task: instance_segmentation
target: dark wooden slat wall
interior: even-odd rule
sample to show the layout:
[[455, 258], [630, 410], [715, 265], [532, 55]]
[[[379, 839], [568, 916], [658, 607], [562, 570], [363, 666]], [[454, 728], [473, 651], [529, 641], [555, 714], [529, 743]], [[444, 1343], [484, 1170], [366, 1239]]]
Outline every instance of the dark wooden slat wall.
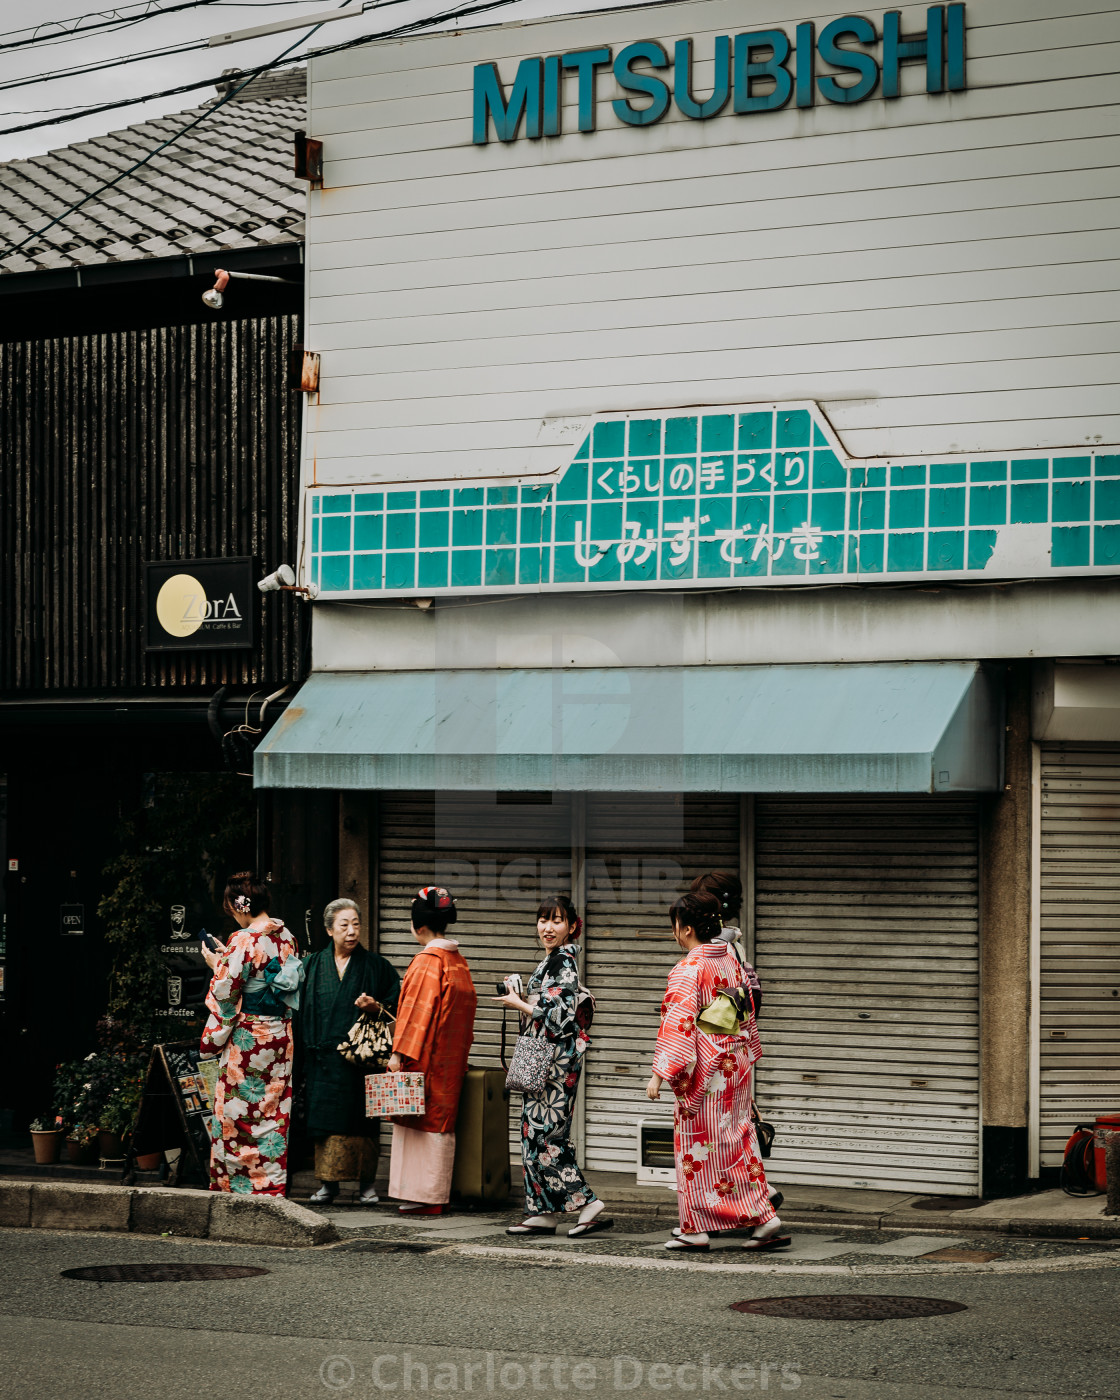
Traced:
[[286, 387], [286, 356], [299, 337], [298, 316], [264, 317], [0, 344], [0, 688], [10, 694], [83, 693], [111, 690], [176, 692], [299, 679], [299, 604], [292, 596], [259, 597], [258, 644], [253, 652], [144, 654], [144, 560], [255, 555], [263, 567], [296, 560], [301, 396]]

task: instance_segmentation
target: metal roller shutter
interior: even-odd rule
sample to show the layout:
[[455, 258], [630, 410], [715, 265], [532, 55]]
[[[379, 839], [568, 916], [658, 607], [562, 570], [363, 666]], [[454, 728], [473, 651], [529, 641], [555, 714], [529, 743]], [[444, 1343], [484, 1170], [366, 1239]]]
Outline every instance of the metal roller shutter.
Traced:
[[[469, 964], [479, 1001], [470, 1064], [490, 1068], [500, 1066], [501, 1009], [493, 1003], [496, 982], [515, 970], [526, 980], [539, 958], [535, 936], [535, 912], [544, 884], [549, 892], [569, 893], [571, 877], [571, 803], [566, 794], [544, 795], [539, 799], [516, 793], [496, 801], [493, 794], [441, 794], [437, 803], [432, 793], [383, 793], [379, 799], [378, 838], [379, 950], [402, 974], [418, 949], [410, 928], [410, 905], [418, 888], [433, 883], [445, 884], [455, 898], [460, 917], [451, 930]], [[510, 1049], [517, 1031], [510, 1012]]]
[[1041, 757], [1040, 875], [1039, 1142], [1041, 1168], [1060, 1167], [1065, 1144], [1075, 1125], [1120, 1109], [1120, 746], [1063, 744], [1043, 747]]
[[671, 1103], [651, 1104], [645, 1095], [668, 972], [680, 957], [667, 922], [667, 907], [695, 876], [710, 868], [739, 869], [739, 797], [729, 796], [641, 794], [621, 796], [588, 794], [586, 822], [587, 985], [596, 997], [596, 1013], [586, 1071], [586, 1165], [590, 1168], [634, 1173], [637, 1119], [662, 1116], [671, 1122]]
[[769, 1169], [776, 1181], [964, 1194], [979, 1191], [978, 951], [978, 836], [975, 803], [961, 800], [843, 797], [758, 799], [756, 811], [756, 963], [765, 993], [761, 1030], [764, 1052], [756, 1083], [759, 1107], [778, 1129]]

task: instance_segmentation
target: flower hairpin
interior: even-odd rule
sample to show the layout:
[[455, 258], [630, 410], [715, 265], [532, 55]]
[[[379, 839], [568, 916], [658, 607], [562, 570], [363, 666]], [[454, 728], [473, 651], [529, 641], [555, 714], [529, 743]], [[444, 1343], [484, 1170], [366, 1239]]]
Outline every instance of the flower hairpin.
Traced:
[[433, 903], [435, 908], [444, 909], [453, 907], [453, 902], [448, 891], [441, 887], [430, 886], [421, 888], [418, 892], [418, 898]]
[[232, 908], [236, 913], [247, 914], [251, 912], [251, 906], [249, 897], [243, 894], [235, 896], [232, 902]]

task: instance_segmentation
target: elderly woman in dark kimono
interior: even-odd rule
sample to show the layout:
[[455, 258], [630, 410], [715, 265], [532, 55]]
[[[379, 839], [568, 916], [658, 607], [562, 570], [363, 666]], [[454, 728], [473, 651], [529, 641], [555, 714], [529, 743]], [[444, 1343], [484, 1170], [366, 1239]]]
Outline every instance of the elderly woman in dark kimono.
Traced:
[[337, 1196], [339, 1181], [358, 1180], [362, 1204], [377, 1204], [378, 1198], [374, 1184], [378, 1164], [380, 1120], [365, 1117], [364, 1070], [345, 1061], [337, 1050], [361, 1011], [382, 1007], [393, 1012], [400, 992], [400, 976], [384, 958], [360, 945], [360, 912], [355, 901], [343, 898], [331, 902], [323, 912], [330, 944], [307, 960], [299, 1024], [306, 1067], [307, 1131], [315, 1143], [315, 1174], [322, 1184], [310, 1200], [327, 1204]]

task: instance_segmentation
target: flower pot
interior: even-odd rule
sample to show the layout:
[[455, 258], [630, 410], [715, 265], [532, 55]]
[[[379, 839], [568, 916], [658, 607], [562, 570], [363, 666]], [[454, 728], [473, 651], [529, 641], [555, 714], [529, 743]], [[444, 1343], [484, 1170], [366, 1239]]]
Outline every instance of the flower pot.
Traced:
[[147, 1153], [137, 1155], [135, 1161], [137, 1169], [141, 1171], [153, 1171], [158, 1170], [163, 1160], [163, 1151]]
[[53, 1164], [59, 1160], [63, 1136], [61, 1132], [56, 1130], [48, 1131], [33, 1131], [31, 1135], [34, 1154], [36, 1164]]
[[98, 1159], [98, 1149], [96, 1140], [86, 1143], [81, 1143], [73, 1139], [66, 1139], [66, 1145], [68, 1157], [71, 1164], [77, 1166], [91, 1165], [96, 1163]]
[[106, 1159], [123, 1159], [125, 1154], [122, 1140], [118, 1134], [104, 1129], [99, 1129], [97, 1140], [97, 1145], [99, 1156]]

